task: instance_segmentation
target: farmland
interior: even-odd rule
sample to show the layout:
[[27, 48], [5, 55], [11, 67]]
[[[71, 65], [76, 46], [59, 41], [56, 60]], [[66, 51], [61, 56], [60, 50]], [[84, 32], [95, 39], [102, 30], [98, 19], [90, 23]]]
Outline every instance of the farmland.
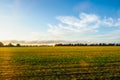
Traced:
[[58, 47], [0, 47], [0, 80], [86, 80], [90, 79], [95, 80], [93, 79], [104, 80], [119, 80], [120, 76], [120, 47], [118, 46], [84, 46], [78, 47], [66, 46], [60, 46]]

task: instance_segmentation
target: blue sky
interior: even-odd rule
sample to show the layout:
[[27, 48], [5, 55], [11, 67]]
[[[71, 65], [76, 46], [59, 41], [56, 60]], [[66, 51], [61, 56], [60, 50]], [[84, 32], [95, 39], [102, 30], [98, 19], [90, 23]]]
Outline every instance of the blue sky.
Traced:
[[84, 41], [103, 42], [120, 42], [120, 0], [0, 0], [0, 40], [49, 40], [79, 40]]

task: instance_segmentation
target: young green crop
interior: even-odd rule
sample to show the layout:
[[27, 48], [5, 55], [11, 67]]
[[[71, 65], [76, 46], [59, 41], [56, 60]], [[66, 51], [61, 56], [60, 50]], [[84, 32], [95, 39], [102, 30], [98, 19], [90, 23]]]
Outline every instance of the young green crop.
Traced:
[[0, 62], [1, 60], [0, 67], [0, 80], [10, 79], [19, 80], [66, 80], [93, 79], [102, 79], [100, 80], [106, 79], [110, 80], [111, 79], [119, 79], [120, 75], [120, 47], [118, 46], [86, 46], [82, 47], [11, 47], [13, 48], [8, 47], [0, 48]]

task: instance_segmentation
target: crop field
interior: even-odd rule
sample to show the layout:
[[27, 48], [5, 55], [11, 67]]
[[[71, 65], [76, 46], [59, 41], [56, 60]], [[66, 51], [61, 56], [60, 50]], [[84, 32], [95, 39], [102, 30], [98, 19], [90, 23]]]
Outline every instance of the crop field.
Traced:
[[57, 47], [0, 47], [0, 80], [97, 80], [95, 79], [102, 80], [119, 80], [120, 78], [120, 47], [118, 46], [88, 46], [74, 47], [70, 46], [66, 47], [64, 46], [60, 47], [61, 46]]

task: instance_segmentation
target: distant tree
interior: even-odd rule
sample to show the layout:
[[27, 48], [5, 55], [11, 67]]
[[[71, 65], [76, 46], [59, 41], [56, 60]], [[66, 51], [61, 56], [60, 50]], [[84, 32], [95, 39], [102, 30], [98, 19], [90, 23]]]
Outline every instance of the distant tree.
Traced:
[[4, 45], [1, 41], [0, 43], [0, 47], [3, 47]]
[[85, 43], [84, 46], [87, 46], [89, 44]]
[[56, 46], [63, 46], [63, 44], [61, 43], [57, 44], [54, 45]]
[[117, 43], [116, 46], [120, 46], [120, 43]]
[[16, 44], [16, 47], [20, 47], [21, 45], [20, 44]]
[[114, 43], [110, 43], [107, 45], [111, 46], [115, 46], [115, 44]]
[[99, 43], [99, 46], [102, 46], [102, 43]]
[[11, 42], [10, 44], [9, 42], [8, 47], [14, 47], [14, 46]]

